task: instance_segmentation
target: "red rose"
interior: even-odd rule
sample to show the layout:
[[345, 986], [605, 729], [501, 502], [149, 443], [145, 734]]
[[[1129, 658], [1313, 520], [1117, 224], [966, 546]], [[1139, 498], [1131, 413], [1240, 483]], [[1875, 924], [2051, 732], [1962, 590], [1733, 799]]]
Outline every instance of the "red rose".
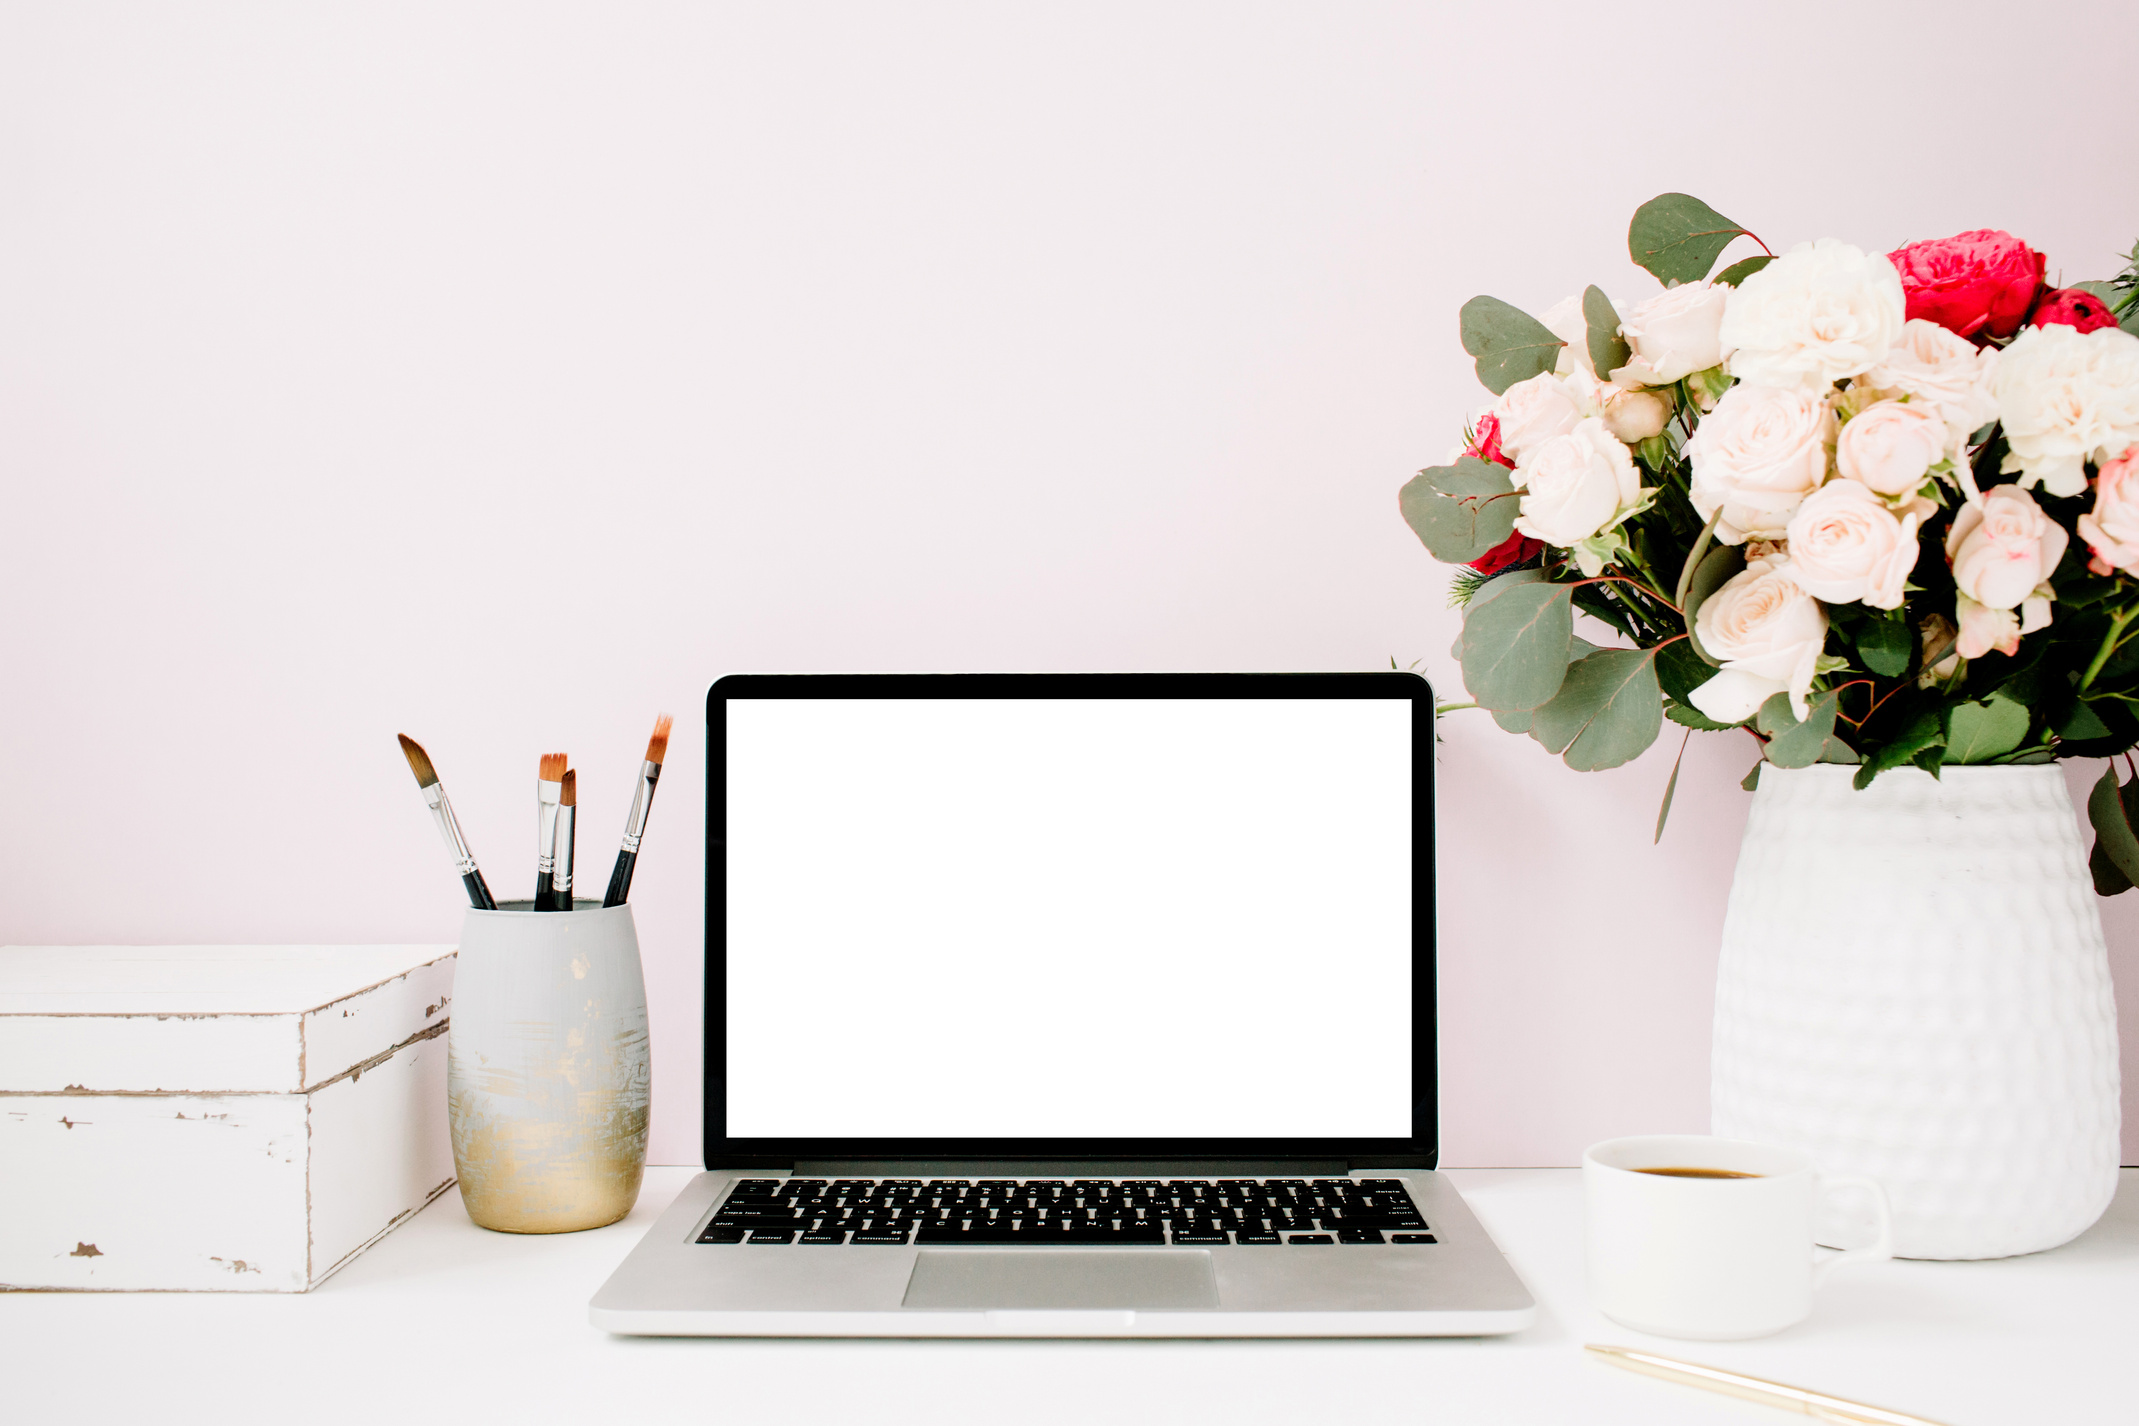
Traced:
[[2083, 333], [2117, 325], [2117, 320], [2101, 299], [2081, 289], [2062, 288], [2045, 290], [2028, 320], [2033, 326], [2068, 325]]
[[1906, 318], [1930, 320], [1966, 338], [2009, 337], [2022, 326], [2042, 285], [2045, 257], [2004, 231], [1984, 229], [1963, 233], [1947, 239], [1909, 244], [1887, 255], [1900, 276], [1906, 299]]
[[1492, 575], [1512, 566], [1524, 563], [1540, 555], [1544, 548], [1543, 543], [1516, 532], [1502, 543], [1468, 566], [1481, 574]]
[[1470, 457], [1501, 464], [1512, 469], [1516, 463], [1502, 452], [1499, 422], [1495, 414], [1487, 412], [1479, 420], [1473, 432], [1471, 444], [1465, 454]]

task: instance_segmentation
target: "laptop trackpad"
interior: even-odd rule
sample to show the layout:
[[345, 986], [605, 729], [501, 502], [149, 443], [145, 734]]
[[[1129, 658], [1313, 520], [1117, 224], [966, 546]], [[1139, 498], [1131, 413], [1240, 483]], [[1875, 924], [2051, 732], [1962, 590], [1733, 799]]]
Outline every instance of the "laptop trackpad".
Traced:
[[1084, 1250], [958, 1248], [920, 1251], [902, 1303], [907, 1308], [1047, 1310], [1104, 1309], [1184, 1310], [1217, 1308], [1218, 1296], [1209, 1252], [1198, 1250], [1103, 1248]]

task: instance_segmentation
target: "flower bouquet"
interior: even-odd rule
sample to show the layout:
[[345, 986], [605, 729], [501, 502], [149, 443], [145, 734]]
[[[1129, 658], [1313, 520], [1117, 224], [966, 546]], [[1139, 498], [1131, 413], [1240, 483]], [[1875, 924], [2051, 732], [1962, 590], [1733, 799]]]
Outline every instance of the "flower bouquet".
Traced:
[[[1436, 558], [1461, 567], [1450, 592], [1465, 614], [1455, 654], [1472, 697], [1506, 730], [1527, 734], [1580, 771], [1620, 766], [1652, 745], [1667, 718], [1691, 731], [1746, 730], [1769, 765], [1855, 764], [1858, 789], [1890, 770], [2117, 755], [2139, 744], [2139, 248], [2112, 279], [2048, 287], [2044, 256], [2003, 231], [1980, 230], [1879, 255], [1827, 238], [1775, 255], [1745, 228], [1683, 193], [1644, 203], [1630, 224], [1629, 254], [1664, 286], [1638, 301], [1613, 300], [1595, 285], [1534, 317], [1489, 296], [1464, 304], [1460, 335], [1495, 403], [1472, 421], [1448, 463], [1419, 472], [1401, 491], [1402, 514]], [[2112, 768], [2090, 798], [2096, 889], [2111, 895], [2139, 882], [2139, 778], [2120, 789]], [[1714, 272], [1725, 249], [1742, 236], [1762, 250]]]

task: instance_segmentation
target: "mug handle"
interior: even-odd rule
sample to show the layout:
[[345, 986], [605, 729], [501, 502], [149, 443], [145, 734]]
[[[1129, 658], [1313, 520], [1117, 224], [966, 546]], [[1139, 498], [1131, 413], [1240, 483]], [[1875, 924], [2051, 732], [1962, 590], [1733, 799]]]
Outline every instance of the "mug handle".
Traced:
[[1869, 1178], [1850, 1176], [1822, 1176], [1817, 1191], [1823, 1194], [1832, 1188], [1850, 1187], [1868, 1190], [1876, 1206], [1878, 1225], [1874, 1241], [1865, 1247], [1836, 1251], [1833, 1256], [1815, 1262], [1813, 1283], [1816, 1288], [1833, 1268], [1847, 1262], [1876, 1262], [1893, 1259], [1893, 1229], [1890, 1202], [1882, 1184]]

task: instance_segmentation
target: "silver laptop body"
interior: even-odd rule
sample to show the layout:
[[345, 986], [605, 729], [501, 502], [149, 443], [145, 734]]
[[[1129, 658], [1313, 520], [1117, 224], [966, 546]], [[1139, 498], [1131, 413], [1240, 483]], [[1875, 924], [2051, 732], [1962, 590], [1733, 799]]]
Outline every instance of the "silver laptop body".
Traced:
[[1417, 1336], [1513, 1333], [1534, 1320], [1534, 1301], [1435, 1164], [1432, 692], [1423, 679], [1397, 673], [1322, 675], [735, 675], [708, 693], [705, 1140], [708, 1163], [592, 1299], [592, 1323], [620, 1334], [729, 1336]]

